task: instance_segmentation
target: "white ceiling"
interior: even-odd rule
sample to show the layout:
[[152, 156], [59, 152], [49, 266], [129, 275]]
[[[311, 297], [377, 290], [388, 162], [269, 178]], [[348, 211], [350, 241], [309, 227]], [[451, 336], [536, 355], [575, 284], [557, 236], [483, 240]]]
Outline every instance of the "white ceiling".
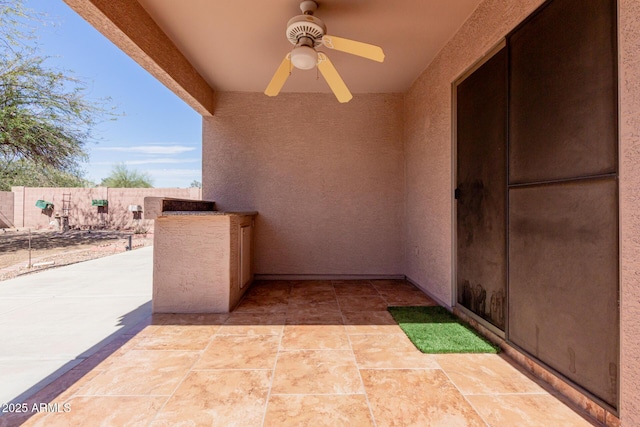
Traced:
[[[286, 24], [291, 17], [301, 14], [298, 0], [266, 0], [262, 2], [245, 0], [137, 0], [214, 89], [224, 91], [263, 92], [279, 64], [292, 47], [285, 37]], [[382, 46], [386, 56], [383, 64], [321, 47], [328, 55], [352, 92], [357, 93], [405, 92], [482, 0], [318, 0], [319, 7], [315, 15], [325, 22], [328, 34]], [[303, 71], [295, 69], [284, 87], [282, 92], [330, 92], [328, 86], [315, 70]]]

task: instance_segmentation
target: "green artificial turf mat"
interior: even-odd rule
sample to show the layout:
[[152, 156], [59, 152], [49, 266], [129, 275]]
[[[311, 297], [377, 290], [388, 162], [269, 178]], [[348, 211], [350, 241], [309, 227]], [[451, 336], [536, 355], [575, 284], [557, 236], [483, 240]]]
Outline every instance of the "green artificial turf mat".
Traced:
[[499, 349], [481, 336], [467, 324], [442, 307], [434, 306], [432, 307], [388, 307], [389, 311], [401, 328], [418, 349], [424, 353], [497, 353]]

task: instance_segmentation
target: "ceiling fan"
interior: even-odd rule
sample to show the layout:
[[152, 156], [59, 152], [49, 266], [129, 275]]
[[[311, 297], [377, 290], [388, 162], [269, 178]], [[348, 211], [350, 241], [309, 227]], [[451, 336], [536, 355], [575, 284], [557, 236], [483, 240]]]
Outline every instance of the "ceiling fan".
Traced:
[[317, 3], [312, 0], [301, 1], [300, 8], [303, 14], [294, 17], [287, 23], [286, 38], [295, 46], [291, 52], [287, 54], [276, 71], [264, 93], [269, 96], [274, 96], [278, 95], [290, 74], [293, 67], [303, 70], [310, 70], [316, 66], [330, 87], [339, 102], [344, 103], [352, 99], [352, 95], [326, 54], [315, 49], [320, 46], [348, 53], [379, 62], [384, 62], [384, 54], [382, 49], [378, 46], [329, 35], [326, 34], [326, 27], [323, 21], [313, 15], [318, 7]]

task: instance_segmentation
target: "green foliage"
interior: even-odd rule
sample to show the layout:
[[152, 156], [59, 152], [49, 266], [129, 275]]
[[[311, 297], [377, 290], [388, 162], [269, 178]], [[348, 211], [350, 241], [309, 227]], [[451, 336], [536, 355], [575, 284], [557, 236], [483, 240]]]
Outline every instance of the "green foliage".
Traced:
[[63, 171], [44, 165], [38, 165], [31, 161], [21, 159], [9, 161], [0, 157], [0, 191], [10, 191], [12, 186], [43, 187], [95, 187], [94, 183], [83, 178], [84, 174], [82, 170]]
[[190, 188], [202, 188], [202, 184], [201, 182], [197, 180], [193, 180], [190, 185]]
[[98, 110], [83, 99], [81, 86], [69, 90], [68, 85], [79, 82], [60, 73], [50, 71], [43, 67], [44, 58], [32, 56], [28, 57], [19, 54], [0, 63], [0, 156], [12, 159], [22, 158], [63, 170], [71, 170], [76, 164], [78, 159], [84, 159], [86, 155], [83, 146], [89, 137], [89, 129], [94, 123], [94, 118]]
[[[39, 55], [37, 48], [24, 42], [32, 37], [32, 31], [25, 30], [25, 22], [33, 16], [32, 12], [24, 8], [21, 0], [0, 0], [0, 87], [0, 162], [13, 165], [20, 169], [48, 170], [47, 176], [55, 175], [52, 171], [58, 171], [60, 176], [80, 177], [79, 161], [86, 159], [85, 144], [92, 139], [90, 130], [100, 118], [114, 115], [103, 108], [102, 102], [88, 100], [85, 95], [86, 84], [73, 77], [68, 71], [58, 71], [47, 68], [45, 63], [47, 58]], [[0, 186], [8, 185], [4, 176]], [[16, 176], [11, 176], [11, 182], [15, 182]], [[27, 185], [24, 181], [18, 185]]]
[[110, 175], [102, 180], [101, 185], [104, 186], [114, 188], [152, 188], [152, 179], [148, 173], [142, 173], [135, 170], [129, 170], [125, 164], [115, 165]]
[[25, 21], [37, 19], [40, 18], [31, 11], [28, 11], [23, 5], [21, 0], [0, 0], [0, 42], [5, 45], [1, 48], [8, 49], [18, 48], [24, 44], [25, 40], [33, 39], [33, 31], [25, 25]]

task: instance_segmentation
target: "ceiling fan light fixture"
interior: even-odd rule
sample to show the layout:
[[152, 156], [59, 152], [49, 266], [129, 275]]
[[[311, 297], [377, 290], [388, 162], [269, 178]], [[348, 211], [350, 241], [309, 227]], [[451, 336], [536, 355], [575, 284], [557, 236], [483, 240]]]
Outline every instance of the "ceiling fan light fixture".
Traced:
[[344, 103], [352, 99], [352, 95], [345, 83], [325, 53], [316, 51], [315, 48], [323, 46], [329, 49], [343, 52], [379, 62], [384, 62], [384, 51], [378, 46], [326, 34], [327, 30], [323, 21], [313, 15], [318, 7], [317, 1], [311, 0], [303, 0], [300, 5], [303, 15], [295, 16], [287, 22], [286, 35], [289, 42], [295, 46], [291, 52], [286, 54], [264, 92], [268, 96], [276, 96], [280, 92], [291, 73], [292, 66], [304, 70], [309, 70], [316, 67], [327, 83], [339, 102]]
[[302, 45], [304, 46], [298, 46], [293, 49], [291, 53], [291, 61], [294, 66], [298, 69], [307, 70], [313, 69], [316, 65], [318, 61], [318, 55], [316, 50], [311, 47]]

